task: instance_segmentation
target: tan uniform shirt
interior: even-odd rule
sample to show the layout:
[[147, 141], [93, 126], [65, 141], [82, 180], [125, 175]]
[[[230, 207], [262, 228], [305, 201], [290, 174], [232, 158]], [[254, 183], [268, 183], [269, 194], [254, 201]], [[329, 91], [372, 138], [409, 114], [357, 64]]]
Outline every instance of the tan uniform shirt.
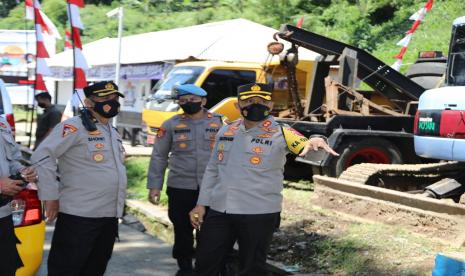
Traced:
[[204, 175], [197, 204], [207, 206], [214, 210], [232, 214], [260, 214], [281, 212], [284, 165], [286, 161], [286, 154], [308, 139], [297, 133], [294, 143], [287, 143], [284, 137], [282, 127], [270, 116], [266, 120], [256, 127], [246, 130], [242, 122], [238, 121], [221, 129], [217, 135], [214, 149]]
[[[24, 167], [21, 165], [20, 161], [22, 158], [21, 153], [19, 147], [15, 142], [13, 137], [12, 132], [8, 123], [4, 118], [0, 116], [0, 177], [8, 177], [15, 174]], [[11, 214], [10, 204], [6, 204], [5, 206], [0, 207], [0, 218], [6, 217]]]
[[[124, 150], [121, 138], [115, 129], [109, 124], [96, 123], [98, 130], [90, 133], [83, 127], [80, 117], [74, 117], [57, 125], [39, 146], [30, 159], [34, 162], [46, 156], [51, 156], [37, 167], [39, 178], [38, 186], [39, 190], [39, 196], [41, 200], [59, 200], [59, 211], [68, 214], [85, 217], [121, 217], [123, 213], [127, 182], [126, 170], [124, 164]], [[56, 180], [58, 175], [60, 180]]]
[[153, 149], [148, 174], [148, 188], [162, 189], [166, 167], [169, 167], [169, 173], [167, 183], [169, 187], [184, 189], [195, 190], [199, 188], [206, 167], [214, 144], [215, 136], [223, 124], [222, 123], [222, 116], [218, 114], [213, 114], [206, 111], [204, 118], [195, 120], [190, 119], [184, 115], [176, 115], [164, 122], [158, 133]]

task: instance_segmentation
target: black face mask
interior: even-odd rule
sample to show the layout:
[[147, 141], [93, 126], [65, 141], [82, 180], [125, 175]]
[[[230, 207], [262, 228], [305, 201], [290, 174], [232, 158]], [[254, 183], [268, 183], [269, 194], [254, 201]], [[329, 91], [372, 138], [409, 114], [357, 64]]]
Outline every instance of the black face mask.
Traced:
[[264, 105], [260, 104], [252, 104], [241, 109], [241, 113], [244, 118], [250, 121], [254, 121], [255, 122], [264, 120], [265, 118], [269, 116], [270, 111], [268, 107]]
[[202, 103], [201, 101], [199, 102], [188, 102], [184, 104], [180, 105], [180, 106], [186, 114], [194, 114], [198, 112], [202, 109]]
[[45, 103], [40, 102], [39, 101], [38, 106], [45, 109], [47, 107]]
[[99, 102], [94, 102], [95, 106], [94, 104], [93, 110], [97, 113], [105, 118], [111, 118], [115, 116], [119, 113], [120, 103], [116, 100], [107, 100], [109, 101]]

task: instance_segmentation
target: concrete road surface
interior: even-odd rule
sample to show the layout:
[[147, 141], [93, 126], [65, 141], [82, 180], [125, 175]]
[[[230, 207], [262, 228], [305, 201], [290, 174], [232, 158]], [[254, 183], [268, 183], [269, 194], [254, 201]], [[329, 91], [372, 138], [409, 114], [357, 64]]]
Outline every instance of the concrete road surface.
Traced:
[[[160, 240], [149, 235], [140, 232], [126, 225], [119, 224], [119, 228], [120, 242], [116, 242], [111, 260], [107, 268], [105, 275], [112, 276], [124, 276], [129, 275], [140, 276], [144, 275], [163, 276], [171, 276], [175, 275], [177, 268], [175, 260], [171, 258], [171, 246]], [[46, 266], [53, 229], [52, 225], [47, 227], [46, 239], [44, 247], [44, 255], [42, 265], [36, 276], [47, 276]]]

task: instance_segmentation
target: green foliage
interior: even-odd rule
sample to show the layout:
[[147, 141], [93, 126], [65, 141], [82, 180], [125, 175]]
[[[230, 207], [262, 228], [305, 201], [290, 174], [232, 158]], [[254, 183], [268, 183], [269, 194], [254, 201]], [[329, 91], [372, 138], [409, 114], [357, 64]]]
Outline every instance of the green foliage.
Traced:
[[[128, 195], [128, 198], [132, 198], [139, 199], [143, 200], [147, 198], [148, 193], [148, 189], [146, 188], [147, 182], [147, 174], [149, 162], [149, 157], [139, 157], [137, 158], [130, 158], [126, 160], [126, 165], [128, 181], [128, 187], [127, 191]], [[167, 205], [168, 199], [166, 193], [166, 186], [165, 184], [161, 193], [160, 204], [163, 205]]]
[[[427, 0], [216, 0], [122, 0], [118, 1], [102, 0], [87, 0], [85, 8], [81, 10], [81, 16], [86, 28], [82, 34], [82, 41], [86, 43], [106, 37], [115, 37], [117, 33], [117, 20], [106, 16], [107, 12], [121, 5], [125, 7], [124, 28], [124, 35], [128, 35], [162, 30], [236, 18], [245, 18], [275, 28], [285, 23], [295, 24], [299, 18], [304, 17], [303, 28], [362, 48], [374, 53], [378, 57], [389, 64], [394, 62], [393, 56], [398, 52], [400, 47], [395, 45], [405, 34], [412, 24], [408, 18], [425, 4]], [[405, 58], [405, 63], [413, 62], [418, 51], [434, 49], [446, 51], [449, 43], [452, 19], [464, 15], [465, 5], [464, 0], [436, 0], [433, 8], [415, 34]], [[32, 23], [24, 21], [24, 4], [17, 4], [16, 0], [5, 0], [0, 5], [0, 15], [7, 14], [9, 15], [0, 19], [0, 29], [32, 29]], [[61, 0], [42, 0], [42, 5], [45, 12], [55, 23], [60, 31], [64, 31], [67, 19], [65, 1]]]

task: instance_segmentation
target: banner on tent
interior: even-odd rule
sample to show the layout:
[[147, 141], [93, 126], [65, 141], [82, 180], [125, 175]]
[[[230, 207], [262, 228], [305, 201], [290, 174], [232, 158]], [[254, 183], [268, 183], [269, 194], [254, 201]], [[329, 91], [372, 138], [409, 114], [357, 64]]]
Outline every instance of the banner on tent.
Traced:
[[[120, 71], [120, 78], [124, 80], [138, 80], [161, 79], [165, 70], [171, 66], [166, 63], [158, 63], [154, 64], [152, 63], [149, 64], [122, 65]], [[115, 79], [115, 65], [103, 65], [101, 66], [94, 66], [88, 69], [86, 73], [86, 77], [88, 81], [111, 80]], [[62, 67], [51, 67], [51, 78], [58, 80], [67, 80], [72, 79], [73, 75], [72, 68]]]

